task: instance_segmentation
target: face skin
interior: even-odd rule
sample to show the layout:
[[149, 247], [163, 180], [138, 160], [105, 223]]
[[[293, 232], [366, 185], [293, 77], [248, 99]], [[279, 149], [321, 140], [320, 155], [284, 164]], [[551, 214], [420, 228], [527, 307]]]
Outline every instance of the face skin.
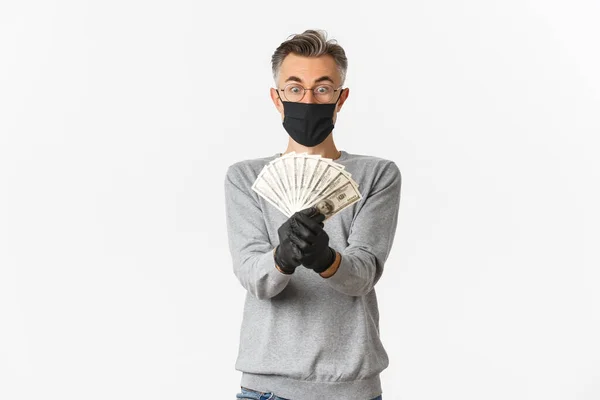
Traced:
[[[318, 85], [317, 79], [327, 77], [332, 80], [322, 80], [318, 83], [325, 83], [330, 84], [337, 89], [340, 85], [341, 81], [339, 73], [333, 57], [329, 55], [325, 55], [317, 57], [308, 57], [300, 56], [294, 53], [290, 53], [285, 58], [280, 69], [278, 84], [278, 88], [283, 89], [285, 85], [291, 82], [298, 82], [297, 80], [289, 80], [290, 76], [298, 78], [300, 84], [306, 88], [312, 88]], [[284, 154], [293, 151], [300, 153], [305, 152], [312, 154], [317, 154], [329, 158], [335, 159], [339, 157], [339, 152], [333, 140], [333, 134], [330, 134], [323, 142], [316, 146], [312, 147], [306, 147], [295, 142], [290, 136], [287, 149]], [[278, 96], [277, 89], [271, 88], [270, 93], [271, 98], [283, 121], [284, 115], [284, 110], [283, 105], [279, 97], [283, 98], [283, 94], [280, 90]], [[341, 109], [349, 94], [349, 88], [344, 87], [334, 112], [333, 118], [334, 124], [337, 118], [337, 114]], [[301, 103], [315, 103], [312, 92], [307, 90]], [[340, 95], [340, 91], [336, 91], [332, 102], [336, 101]]]

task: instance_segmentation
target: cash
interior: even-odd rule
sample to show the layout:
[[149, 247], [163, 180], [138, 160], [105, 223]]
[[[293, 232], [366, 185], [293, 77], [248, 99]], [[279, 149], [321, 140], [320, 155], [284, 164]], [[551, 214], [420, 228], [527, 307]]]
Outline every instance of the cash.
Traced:
[[297, 211], [314, 206], [325, 215], [325, 220], [336, 214], [347, 207], [362, 199], [357, 183], [353, 180], [350, 173], [346, 171], [344, 166], [330, 159], [315, 155], [291, 152], [275, 159], [266, 164], [251, 187], [255, 192], [288, 217], [292, 216]]

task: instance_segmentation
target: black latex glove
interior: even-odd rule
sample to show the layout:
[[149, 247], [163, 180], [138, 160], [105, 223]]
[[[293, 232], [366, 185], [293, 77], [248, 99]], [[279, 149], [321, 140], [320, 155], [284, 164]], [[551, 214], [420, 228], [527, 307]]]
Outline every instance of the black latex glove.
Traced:
[[319, 228], [323, 226], [322, 222], [324, 215], [321, 219], [318, 215], [321, 215], [315, 207], [311, 207], [295, 213], [285, 222], [278, 228], [279, 244], [275, 250], [274, 257], [274, 261], [285, 274], [292, 274], [301, 263], [302, 254], [302, 250], [310, 246], [315, 239], [315, 236], [306, 225]]
[[326, 217], [315, 208], [309, 212], [310, 217], [304, 216], [298, 219], [298, 222], [303, 225], [302, 229], [296, 229], [297, 235], [306, 245], [297, 245], [301, 253], [300, 261], [302, 265], [319, 273], [323, 272], [332, 265], [336, 257], [336, 252], [329, 245], [329, 236], [323, 228], [322, 222]]

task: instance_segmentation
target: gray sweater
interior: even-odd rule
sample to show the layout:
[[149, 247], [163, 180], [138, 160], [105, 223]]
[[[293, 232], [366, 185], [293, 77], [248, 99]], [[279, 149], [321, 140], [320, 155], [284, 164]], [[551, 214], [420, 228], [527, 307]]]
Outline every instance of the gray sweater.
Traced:
[[264, 166], [282, 154], [236, 162], [228, 167], [225, 178], [226, 218], [229, 244], [235, 276], [247, 291], [241, 327], [239, 350], [235, 368], [242, 372], [241, 386], [295, 400], [337, 399], [344, 400], [368, 400], [382, 393], [380, 374], [388, 365], [388, 357], [379, 336], [379, 316], [375, 285], [381, 276], [395, 236], [400, 200], [401, 176], [399, 169], [393, 161], [371, 156], [351, 154], [343, 150], [336, 162], [342, 164], [358, 184], [363, 198], [324, 222], [324, 228], [330, 237], [329, 245], [341, 254], [341, 263], [336, 273], [327, 279], [300, 265], [293, 275], [285, 275], [275, 268], [272, 252], [279, 242], [277, 230], [287, 220], [286, 216], [252, 190], [251, 186]]

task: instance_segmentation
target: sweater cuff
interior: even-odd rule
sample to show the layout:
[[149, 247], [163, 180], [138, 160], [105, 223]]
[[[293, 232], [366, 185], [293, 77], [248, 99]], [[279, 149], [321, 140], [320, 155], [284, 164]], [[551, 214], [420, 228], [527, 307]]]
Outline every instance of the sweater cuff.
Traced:
[[325, 280], [336, 290], [351, 296], [355, 296], [364, 295], [368, 289], [367, 286], [366, 277], [360, 275], [359, 272], [352, 263], [351, 256], [347, 255], [342, 255], [340, 252], [341, 260], [335, 273]]
[[248, 268], [244, 274], [240, 274], [244, 280], [244, 284], [249, 293], [260, 300], [268, 299], [277, 295], [283, 291], [291, 279], [291, 275], [285, 275], [277, 270], [273, 257], [272, 251], [268, 251], [256, 256], [252, 263], [248, 263]]

